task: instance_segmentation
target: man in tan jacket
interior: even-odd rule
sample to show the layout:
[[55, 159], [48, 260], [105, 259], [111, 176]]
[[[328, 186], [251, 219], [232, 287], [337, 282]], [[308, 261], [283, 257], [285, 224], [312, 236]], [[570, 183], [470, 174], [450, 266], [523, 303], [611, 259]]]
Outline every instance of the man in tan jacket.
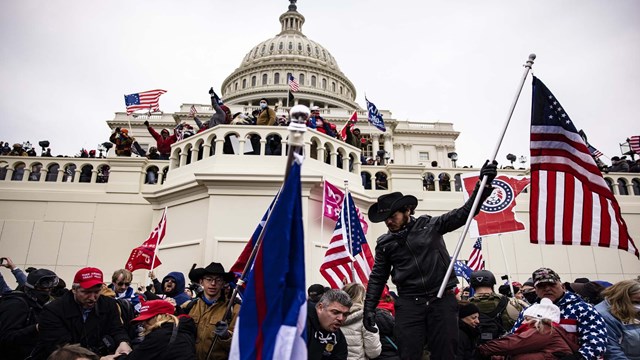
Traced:
[[228, 359], [233, 332], [237, 316], [240, 310], [240, 304], [233, 304], [231, 313], [225, 320], [224, 316], [229, 302], [234, 300], [226, 299], [225, 292], [226, 284], [235, 280], [232, 273], [225, 272], [224, 267], [219, 263], [213, 262], [206, 267], [192, 269], [189, 274], [191, 281], [199, 283], [203, 288], [203, 292], [201, 296], [186, 304], [183, 308], [195, 322], [197, 327], [196, 348], [197, 360], [206, 360], [209, 349], [215, 337], [215, 344], [210, 359]]
[[262, 98], [260, 101], [260, 112], [257, 118], [257, 125], [275, 125], [276, 117], [276, 112], [268, 106], [267, 98]]

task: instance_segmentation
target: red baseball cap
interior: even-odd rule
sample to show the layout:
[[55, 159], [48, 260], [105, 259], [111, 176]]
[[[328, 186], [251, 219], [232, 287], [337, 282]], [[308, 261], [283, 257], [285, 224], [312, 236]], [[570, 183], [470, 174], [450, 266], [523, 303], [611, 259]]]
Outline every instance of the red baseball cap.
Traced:
[[140, 309], [139, 316], [130, 321], [143, 321], [151, 318], [157, 315], [162, 314], [172, 314], [175, 312], [175, 308], [172, 304], [165, 300], [151, 300], [142, 303]]
[[79, 270], [76, 274], [73, 281], [81, 286], [84, 289], [88, 289], [103, 283], [103, 274], [101, 270], [97, 268], [91, 267], [87, 267]]

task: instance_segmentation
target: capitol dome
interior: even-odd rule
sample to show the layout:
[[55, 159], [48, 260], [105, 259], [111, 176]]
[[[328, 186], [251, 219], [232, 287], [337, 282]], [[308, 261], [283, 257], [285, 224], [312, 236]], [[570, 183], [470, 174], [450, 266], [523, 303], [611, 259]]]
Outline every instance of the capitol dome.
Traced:
[[328, 50], [318, 43], [306, 37], [302, 32], [305, 17], [297, 11], [296, 0], [290, 0], [289, 10], [280, 16], [281, 32], [274, 37], [259, 43], [248, 52], [237, 69], [225, 79], [222, 85], [222, 95], [226, 103], [241, 105], [257, 105], [260, 98], [267, 98], [271, 105], [287, 106], [288, 94], [288, 75], [292, 74], [299, 84], [299, 92], [293, 92], [294, 104], [314, 105], [324, 108], [360, 109], [355, 102], [356, 92], [354, 85], [341, 71], [335, 59]]

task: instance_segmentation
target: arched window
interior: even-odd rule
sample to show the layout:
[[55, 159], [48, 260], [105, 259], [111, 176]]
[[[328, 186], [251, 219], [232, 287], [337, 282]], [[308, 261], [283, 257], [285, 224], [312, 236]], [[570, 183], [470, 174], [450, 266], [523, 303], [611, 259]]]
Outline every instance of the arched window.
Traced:
[[30, 174], [28, 180], [29, 181], [39, 181], [41, 176], [41, 174], [42, 164], [38, 163], [33, 165], [32, 165]]
[[317, 76], [313, 75], [311, 77], [311, 85], [312, 87], [316, 87], [316, 77]]
[[251, 86], [254, 87], [256, 86], [256, 82], [257, 82], [256, 76], [252, 76], [251, 81]]
[[289, 42], [288, 46], [288, 50], [293, 50], [293, 42]]
[[310, 54], [311, 54], [311, 49], [310, 45], [307, 44], [307, 53]]
[[326, 90], [327, 88], [327, 83], [326, 79], [322, 79], [322, 89]]
[[274, 48], [274, 44], [272, 42], [270, 45], [269, 51], [272, 52], [273, 52]]
[[93, 168], [93, 166], [89, 165], [84, 165], [81, 169], [80, 175], [79, 182], [84, 183], [89, 183], [91, 180]]
[[267, 83], [268, 78], [267, 74], [263, 74], [262, 77], [262, 84], [263, 86], [268, 84]]
[[298, 43], [298, 51], [302, 51], [303, 49], [302, 44], [300, 43]]
[[632, 181], [633, 195], [637, 195], [636, 196], [640, 195], [640, 180], [636, 179], [633, 179]]
[[283, 44], [283, 42], [280, 42], [278, 48], [281, 52], [282, 51], [284, 47]]
[[49, 165], [47, 173], [45, 180], [47, 182], [55, 182], [57, 181], [59, 169], [59, 165], [54, 163], [54, 164]]
[[14, 181], [22, 181], [24, 174], [25, 168], [25, 164], [19, 164], [15, 166], [13, 174], [11, 180]]
[[331, 84], [331, 90], [332, 92], [336, 92], [336, 84], [337, 83], [333, 82]]
[[621, 195], [629, 195], [627, 188], [627, 183], [623, 178], [619, 178], [617, 182], [618, 184], [618, 188], [620, 196]]
[[236, 90], [237, 92], [238, 88], [238, 82], [236, 81], [234, 85], [234, 90]]
[[264, 54], [266, 50], [266, 45], [263, 45], [261, 49], [261, 55], [265, 55]]
[[279, 84], [280, 80], [279, 82], [280, 78], [280, 74], [279, 73], [275, 73], [274, 76], [274, 84]]
[[342, 95], [343, 93], [343, 86], [340, 86], [339, 89], [340, 94]]
[[242, 82], [242, 89], [245, 89], [247, 84], [247, 80], [245, 79], [243, 79]]
[[304, 74], [300, 73], [302, 74], [299, 74], [299, 85], [302, 85], [300, 86], [304, 85], [305, 78]]

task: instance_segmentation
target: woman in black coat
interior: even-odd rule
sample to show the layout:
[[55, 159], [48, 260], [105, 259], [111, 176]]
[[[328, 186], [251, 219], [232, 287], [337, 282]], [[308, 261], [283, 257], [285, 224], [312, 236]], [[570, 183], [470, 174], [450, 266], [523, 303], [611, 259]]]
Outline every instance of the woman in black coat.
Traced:
[[100, 358], [102, 360], [143, 360], [147, 359], [162, 360], [195, 360], [195, 345], [196, 327], [194, 321], [188, 316], [177, 317], [173, 315], [175, 308], [172, 304], [164, 300], [151, 300], [142, 304], [139, 316], [131, 321], [140, 322], [144, 329], [142, 333], [144, 340], [128, 354], [122, 355], [111, 355]]
[[456, 356], [456, 360], [471, 360], [476, 359], [476, 350], [478, 343], [479, 334], [478, 326], [480, 322], [479, 319], [479, 310], [477, 306], [467, 301], [459, 301], [459, 333], [458, 348]]

